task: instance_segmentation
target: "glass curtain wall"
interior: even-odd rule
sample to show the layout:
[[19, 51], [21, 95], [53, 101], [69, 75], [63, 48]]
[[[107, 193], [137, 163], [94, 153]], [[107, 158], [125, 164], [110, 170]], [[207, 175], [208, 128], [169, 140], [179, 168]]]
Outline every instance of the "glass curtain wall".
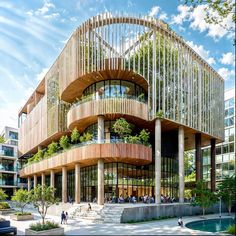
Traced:
[[118, 80], [108, 80], [104, 81], [101, 81], [93, 84], [86, 88], [83, 93], [83, 96], [90, 96], [94, 99], [115, 98], [122, 98], [120, 97], [127, 98], [131, 98], [139, 100], [144, 102], [147, 101], [147, 94], [143, 88], [135, 83], [129, 82], [130, 81]]
[[[128, 164], [122, 163], [105, 163], [104, 166], [104, 192], [105, 202], [106, 202], [112, 199], [116, 199], [121, 196], [128, 202], [128, 196], [135, 196], [138, 201], [141, 201], [141, 197], [145, 195], [154, 196], [155, 177], [154, 166], [153, 164], [144, 166], [136, 166]], [[163, 179], [162, 184], [162, 194], [176, 199], [178, 195], [178, 191], [177, 170], [178, 169], [177, 160], [169, 158], [163, 158], [162, 171], [163, 171], [162, 175]], [[93, 201], [96, 196], [97, 198], [97, 166], [92, 166], [88, 167], [81, 168], [81, 201]]]
[[61, 200], [62, 198], [62, 173], [59, 173], [55, 174], [55, 187], [56, 189], [55, 196]]
[[69, 197], [74, 199], [75, 195], [75, 171], [73, 170], [69, 171], [67, 173], [67, 193], [68, 199], [69, 201]]

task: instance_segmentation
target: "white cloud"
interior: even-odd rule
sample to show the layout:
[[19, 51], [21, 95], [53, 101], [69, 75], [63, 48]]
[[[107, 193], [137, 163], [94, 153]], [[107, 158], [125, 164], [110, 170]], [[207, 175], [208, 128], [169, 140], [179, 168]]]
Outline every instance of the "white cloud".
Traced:
[[225, 65], [234, 65], [235, 63], [235, 54], [231, 53], [233, 52], [229, 52], [227, 53], [223, 53], [222, 58], [220, 60], [221, 63]]
[[36, 75], [36, 79], [38, 82], [42, 80], [46, 74], [48, 72], [49, 68], [43, 68], [41, 72]]
[[211, 65], [212, 65], [216, 63], [214, 58], [209, 56], [209, 52], [210, 54], [209, 50], [205, 50], [203, 46], [204, 45], [199, 45], [195, 44], [191, 41], [187, 41], [186, 43], [195, 51], [204, 59]]
[[71, 16], [70, 21], [75, 22], [77, 21], [77, 18], [76, 17], [72, 17]]
[[41, 16], [46, 19], [51, 19], [59, 17], [61, 15], [57, 12], [49, 13], [51, 10], [55, 9], [55, 5], [49, 1], [44, 1], [44, 5], [40, 8], [35, 11], [31, 10], [26, 13], [27, 15], [32, 16]]
[[172, 17], [171, 24], [173, 24], [182, 25], [184, 21], [187, 21], [189, 19], [190, 15], [190, 9], [192, 9], [188, 6], [184, 5], [179, 5], [177, 9], [179, 13], [178, 15], [172, 15], [171, 19]]
[[223, 67], [219, 69], [218, 72], [223, 78], [224, 80], [228, 80], [236, 78], [235, 77], [235, 72], [234, 70], [230, 70], [227, 68], [226, 68]]
[[48, 10], [55, 8], [55, 5], [49, 2], [44, 2], [44, 3], [43, 7], [36, 10], [35, 13], [37, 15], [44, 15], [48, 12], [50, 11]]
[[160, 20], [164, 20], [164, 21], [168, 19], [167, 14], [165, 13], [161, 13], [159, 17]]
[[[201, 32], [208, 31], [207, 35], [211, 37], [216, 41], [220, 38], [227, 36], [227, 38], [231, 38], [234, 37], [233, 33], [226, 29], [234, 29], [234, 24], [232, 21], [232, 14], [229, 14], [226, 18], [222, 20], [221, 24], [210, 24], [205, 21], [206, 15], [206, 6], [205, 4], [201, 4], [194, 8], [184, 5], [179, 5], [178, 8], [179, 14], [175, 15], [172, 15], [171, 20], [172, 18], [171, 24], [174, 24], [181, 25], [186, 21], [190, 22], [190, 28], [191, 28], [195, 30], [199, 30]], [[207, 12], [210, 16], [219, 17], [216, 13], [212, 11]]]
[[160, 7], [158, 6], [153, 6], [150, 11], [149, 14], [149, 16], [153, 17], [157, 15], [159, 13], [160, 9]]

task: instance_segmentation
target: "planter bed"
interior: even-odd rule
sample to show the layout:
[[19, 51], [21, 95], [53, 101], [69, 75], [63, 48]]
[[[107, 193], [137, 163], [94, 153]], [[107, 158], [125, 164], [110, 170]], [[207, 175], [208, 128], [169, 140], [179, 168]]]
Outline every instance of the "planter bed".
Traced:
[[6, 215], [14, 213], [16, 211], [13, 209], [1, 209], [0, 211], [0, 215]]
[[12, 214], [11, 216], [10, 214], [10, 219], [18, 221], [29, 220], [33, 220], [34, 218], [35, 217], [31, 214], [23, 215], [18, 215]]
[[30, 229], [26, 229], [25, 231], [25, 235], [64, 235], [64, 228], [54, 228], [54, 229], [39, 231], [35, 231]]

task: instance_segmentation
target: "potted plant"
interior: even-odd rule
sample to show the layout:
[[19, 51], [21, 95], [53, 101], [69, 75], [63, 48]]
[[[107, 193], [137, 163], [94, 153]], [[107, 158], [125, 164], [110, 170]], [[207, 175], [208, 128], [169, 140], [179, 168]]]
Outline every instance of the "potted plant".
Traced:
[[4, 190], [0, 188], [0, 214], [3, 215], [4, 215], [12, 213], [13, 210], [9, 207], [11, 206], [6, 202], [5, 201], [7, 197], [7, 193], [6, 195]]
[[16, 206], [22, 210], [19, 212], [17, 212], [10, 216], [11, 219], [19, 221], [22, 220], [32, 220], [34, 219], [32, 214], [29, 212], [24, 212], [24, 209], [26, 205], [30, 203], [29, 194], [29, 192], [28, 191], [23, 189], [18, 189], [20, 190], [16, 191], [15, 192], [11, 199], [13, 200], [11, 201], [15, 201]]
[[58, 204], [58, 200], [55, 196], [55, 188], [50, 187], [43, 185], [44, 186], [39, 185], [38, 186], [30, 191], [30, 201], [38, 211], [42, 219], [42, 222], [39, 222], [35, 224], [31, 224], [29, 228], [25, 230], [25, 234], [28, 235], [64, 235], [64, 228], [60, 227], [57, 223], [50, 221], [46, 221], [45, 223], [45, 219], [47, 212], [48, 208], [54, 204]]

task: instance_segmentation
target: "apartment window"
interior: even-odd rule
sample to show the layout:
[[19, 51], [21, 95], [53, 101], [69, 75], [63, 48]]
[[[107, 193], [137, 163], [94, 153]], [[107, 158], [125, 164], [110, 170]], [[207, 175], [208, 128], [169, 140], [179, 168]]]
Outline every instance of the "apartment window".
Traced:
[[2, 145], [2, 149], [4, 153], [4, 155], [9, 156], [14, 156], [14, 148], [13, 147], [3, 146]]
[[230, 143], [229, 146], [229, 152], [234, 152], [234, 143]]
[[9, 131], [9, 135], [10, 139], [13, 139], [18, 140], [18, 133], [17, 132]]

